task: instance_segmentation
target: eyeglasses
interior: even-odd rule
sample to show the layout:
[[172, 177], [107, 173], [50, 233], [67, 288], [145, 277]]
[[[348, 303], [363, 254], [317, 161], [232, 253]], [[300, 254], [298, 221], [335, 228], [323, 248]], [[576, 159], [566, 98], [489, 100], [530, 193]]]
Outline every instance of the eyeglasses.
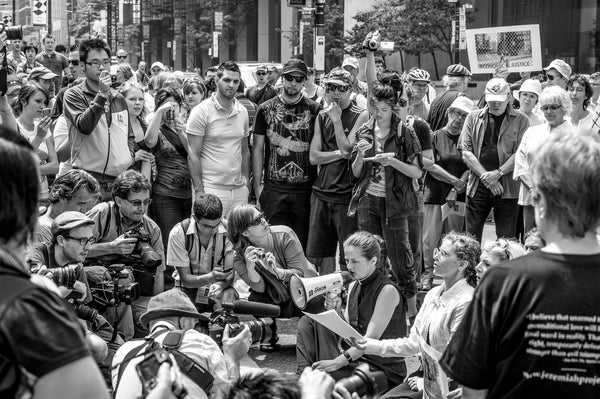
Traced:
[[94, 244], [96, 241], [97, 240], [93, 237], [88, 238], [84, 237], [80, 237], [64, 236], [66, 238], [76, 241], [78, 241], [81, 246], [84, 246], [88, 244]]
[[106, 60], [101, 62], [96, 60], [90, 62], [86, 62], [86, 64], [94, 67], [98, 68], [102, 65], [105, 69], [106, 68], [110, 67], [111, 63], [110, 60]]
[[465, 119], [468, 115], [467, 113], [455, 110], [450, 110], [449, 113], [453, 114], [456, 119]]
[[133, 206], [137, 208], [139, 208], [143, 205], [144, 206], [149, 206], [152, 202], [153, 200], [149, 198], [146, 199], [142, 201], [143, 200], [137, 200], [131, 201], [125, 198], [123, 198], [124, 200], [128, 202]]
[[347, 92], [350, 88], [350, 86], [343, 86], [332, 84], [326, 84], [326, 91], [329, 92], [337, 91], [343, 93]]
[[79, 64], [79, 60], [69, 60], [69, 64], [72, 64], [74, 66], [78, 66]]
[[555, 111], [561, 108], [562, 106], [563, 105], [556, 104], [553, 104], [549, 105], [542, 105], [540, 108], [541, 110], [545, 112], [549, 110], [554, 111]]
[[214, 229], [218, 228], [221, 223], [220, 219], [216, 224], [213, 225], [199, 222], [198, 223], [200, 227], [210, 230], [214, 230]]
[[265, 215], [262, 211], [261, 213], [249, 223], [249, 227], [252, 227], [260, 225], [265, 219], [266, 221]]
[[117, 56], [118, 59], [125, 59], [128, 57], [126, 56]]
[[446, 258], [450, 256], [445, 250], [442, 250], [438, 248], [435, 248], [433, 251], [433, 256], [435, 257], [439, 257]]
[[267, 72], [256, 72], [256, 75], [261, 76], [267, 75]]
[[305, 78], [302, 76], [296, 76], [288, 74], [287, 74], [282, 77], [288, 82], [290, 82], [294, 81], [298, 83], [300, 83], [304, 82]]
[[548, 79], [548, 80], [552, 81], [556, 78], [560, 78], [562, 76], [557, 76], [550, 74], [546, 74], [546, 76]]

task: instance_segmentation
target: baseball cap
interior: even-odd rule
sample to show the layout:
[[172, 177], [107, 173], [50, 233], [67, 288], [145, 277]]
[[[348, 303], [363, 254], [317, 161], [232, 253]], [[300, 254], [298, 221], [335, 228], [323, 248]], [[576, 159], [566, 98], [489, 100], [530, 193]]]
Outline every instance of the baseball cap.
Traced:
[[520, 89], [516, 90], [513, 91], [513, 96], [514, 98], [519, 99], [519, 97], [521, 92], [529, 92], [535, 94], [539, 97], [542, 91], [542, 86], [540, 81], [536, 79], [528, 79], [521, 85]]
[[548, 66], [544, 68], [545, 72], [553, 68], [554, 69], [561, 74], [564, 78], [568, 79], [571, 75], [572, 73], [572, 69], [570, 65], [563, 60], [561, 59], [554, 59]]
[[116, 54], [119, 58], [119, 56], [123, 57], [121, 56], [127, 56], [127, 52], [123, 49], [119, 49]]
[[468, 77], [472, 75], [470, 71], [463, 65], [459, 63], [460, 64], [453, 64], [449, 66], [448, 67], [446, 71], [446, 75], [451, 76], [466, 76]]
[[290, 74], [294, 74], [294, 73], [302, 75], [306, 78], [308, 74], [307, 66], [303, 60], [297, 59], [292, 58], [285, 63], [282, 71], [282, 75]]
[[472, 100], [465, 96], [458, 96], [453, 102], [450, 106], [449, 109], [457, 109], [465, 112], [468, 113], [472, 112], [474, 109], [474, 105]]
[[152, 64], [150, 69], [152, 69], [156, 67], [164, 71], [166, 69], [163, 63], [162, 63], [158, 61]]
[[351, 86], [353, 81], [352, 76], [349, 71], [339, 67], [337, 67], [330, 71], [326, 83], [330, 83], [340, 85], [347, 86]]
[[256, 72], [268, 72], [268, 68], [267, 65], [263, 64], [257, 66]]
[[28, 79], [31, 80], [40, 79], [38, 78], [47, 79], [52, 79], [58, 76], [59, 75], [54, 74], [51, 70], [46, 67], [41, 66], [43, 67], [36, 67], [34, 68], [30, 71]]
[[487, 82], [485, 89], [485, 98], [486, 102], [493, 101], [505, 101], [507, 97], [510, 92], [510, 85], [504, 79], [498, 78], [493, 78]]
[[57, 216], [53, 221], [51, 227], [51, 231], [54, 237], [58, 233], [62, 231], [68, 231], [72, 229], [88, 225], [93, 225], [96, 223], [84, 214], [80, 212], [72, 211], [67, 211]]
[[350, 66], [356, 69], [359, 69], [359, 62], [357, 58], [355, 57], [348, 57], [344, 59], [342, 64], [342, 68], [346, 66]]

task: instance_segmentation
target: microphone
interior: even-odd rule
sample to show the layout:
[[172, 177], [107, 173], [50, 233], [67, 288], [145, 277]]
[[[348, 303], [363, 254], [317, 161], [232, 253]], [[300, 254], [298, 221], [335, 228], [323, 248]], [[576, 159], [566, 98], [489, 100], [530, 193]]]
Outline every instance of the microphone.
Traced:
[[230, 310], [237, 314], [244, 314], [256, 316], [261, 317], [278, 317], [280, 314], [280, 307], [276, 305], [250, 301], [244, 300], [236, 300], [230, 303], [228, 302], [222, 302], [221, 306], [225, 309]]

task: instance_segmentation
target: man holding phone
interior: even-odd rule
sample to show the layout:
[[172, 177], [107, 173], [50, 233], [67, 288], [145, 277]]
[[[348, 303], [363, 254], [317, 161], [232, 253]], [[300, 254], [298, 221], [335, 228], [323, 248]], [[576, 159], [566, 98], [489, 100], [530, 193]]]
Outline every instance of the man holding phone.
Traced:
[[177, 268], [181, 288], [196, 305], [199, 311], [204, 312], [213, 310], [212, 306], [208, 305], [208, 297], [215, 300], [230, 302], [238, 298], [238, 294], [232, 286], [234, 274], [233, 269], [233, 260], [234, 254], [233, 247], [227, 236], [227, 232], [222, 223], [223, 206], [219, 198], [212, 194], [202, 194], [195, 199], [192, 217], [175, 225], [169, 236], [167, 251], [167, 265]]

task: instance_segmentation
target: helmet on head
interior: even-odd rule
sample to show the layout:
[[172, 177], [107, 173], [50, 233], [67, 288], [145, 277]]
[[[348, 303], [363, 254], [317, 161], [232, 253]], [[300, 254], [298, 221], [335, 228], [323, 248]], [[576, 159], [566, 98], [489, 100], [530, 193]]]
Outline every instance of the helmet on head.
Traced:
[[408, 73], [408, 80], [411, 81], [421, 81], [429, 83], [431, 81], [431, 77], [429, 73], [426, 71], [422, 69], [416, 68], [411, 68]]

